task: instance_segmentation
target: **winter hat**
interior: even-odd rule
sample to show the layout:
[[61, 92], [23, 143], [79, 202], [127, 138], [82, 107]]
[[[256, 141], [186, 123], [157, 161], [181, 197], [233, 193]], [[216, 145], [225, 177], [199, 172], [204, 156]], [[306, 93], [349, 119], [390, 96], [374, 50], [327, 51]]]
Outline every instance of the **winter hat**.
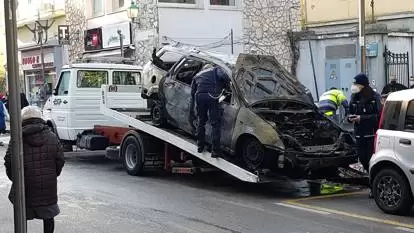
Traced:
[[369, 84], [369, 80], [367, 76], [363, 73], [361, 73], [357, 74], [354, 78], [354, 84], [358, 84], [364, 86], [368, 86]]
[[41, 118], [42, 116], [42, 114], [40, 108], [36, 106], [26, 106], [28, 107], [24, 107], [21, 111], [21, 115], [22, 121], [32, 118]]

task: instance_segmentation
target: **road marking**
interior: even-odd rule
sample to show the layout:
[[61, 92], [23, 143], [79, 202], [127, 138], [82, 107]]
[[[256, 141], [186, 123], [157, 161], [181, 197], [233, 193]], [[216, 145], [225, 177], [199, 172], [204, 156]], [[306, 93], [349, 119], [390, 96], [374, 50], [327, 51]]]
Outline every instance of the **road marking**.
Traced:
[[396, 221], [383, 219], [361, 215], [356, 213], [352, 213], [338, 210], [321, 207], [311, 205], [307, 204], [299, 203], [300, 201], [320, 199], [326, 199], [330, 197], [342, 197], [355, 195], [360, 194], [362, 193], [360, 192], [356, 193], [350, 193], [327, 196], [319, 197], [302, 198], [294, 200], [289, 200], [284, 202], [284, 203], [308, 209], [312, 209], [318, 211], [327, 212], [333, 214], [349, 217], [378, 223], [400, 227], [412, 230], [413, 230], [414, 233], [414, 224], [408, 224]]
[[294, 201], [292, 202], [297, 202], [310, 200], [314, 200], [327, 199], [339, 197], [344, 197], [360, 195], [366, 194], [367, 195], [369, 194], [365, 191], [359, 191], [357, 192], [350, 192], [337, 194], [327, 195], [318, 196], [306, 197], [289, 200], [287, 201], [289, 202]]
[[290, 208], [306, 211], [320, 214], [324, 215], [328, 215], [332, 213], [330, 213], [325, 211], [316, 210], [314, 209], [306, 208], [290, 204], [282, 203], [274, 203], [277, 205]]
[[402, 227], [395, 227], [395, 229], [408, 232], [413, 232], [414, 233], [414, 229]]

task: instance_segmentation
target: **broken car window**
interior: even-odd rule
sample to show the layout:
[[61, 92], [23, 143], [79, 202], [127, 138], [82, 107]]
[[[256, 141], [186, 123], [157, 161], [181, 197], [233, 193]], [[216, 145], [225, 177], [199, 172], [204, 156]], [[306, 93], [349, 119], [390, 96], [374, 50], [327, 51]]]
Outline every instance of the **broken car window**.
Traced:
[[192, 80], [195, 75], [200, 71], [203, 65], [203, 63], [202, 62], [190, 59], [186, 59], [182, 64], [178, 71], [176, 75], [176, 80], [186, 84], [189, 85], [191, 85]]

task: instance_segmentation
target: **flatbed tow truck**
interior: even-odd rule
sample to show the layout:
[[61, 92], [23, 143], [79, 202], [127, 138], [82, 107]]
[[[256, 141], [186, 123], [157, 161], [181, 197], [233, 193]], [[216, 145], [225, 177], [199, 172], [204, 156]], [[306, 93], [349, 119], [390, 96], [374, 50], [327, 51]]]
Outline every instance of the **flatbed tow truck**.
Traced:
[[[129, 126], [129, 128], [114, 127], [106, 126], [95, 126], [95, 132], [108, 137], [114, 146], [107, 148], [107, 158], [121, 160], [128, 174], [133, 175], [142, 175], [145, 170], [152, 169], [163, 169], [174, 173], [189, 174], [193, 174], [200, 171], [221, 170], [230, 175], [242, 181], [252, 183], [265, 183], [283, 180], [291, 180], [290, 178], [264, 171], [254, 173], [243, 168], [230, 160], [219, 158], [212, 158], [210, 152], [198, 153], [195, 141], [191, 137], [172, 129], [160, 128], [151, 124], [150, 109], [137, 109], [134, 104], [136, 100], [122, 98], [123, 93], [134, 92], [138, 94], [138, 90], [136, 86], [110, 85], [102, 85], [101, 92], [100, 110], [102, 114], [113, 118]], [[341, 177], [326, 177], [326, 179], [336, 182], [363, 185], [368, 184], [368, 179], [362, 173], [350, 168], [341, 168]]]

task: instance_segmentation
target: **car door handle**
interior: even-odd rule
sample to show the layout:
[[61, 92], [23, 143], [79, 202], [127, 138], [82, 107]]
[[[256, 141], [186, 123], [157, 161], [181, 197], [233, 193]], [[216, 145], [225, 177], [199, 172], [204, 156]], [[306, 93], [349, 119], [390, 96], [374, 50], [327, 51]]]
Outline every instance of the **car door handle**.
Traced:
[[411, 145], [411, 140], [407, 139], [400, 139], [399, 142], [401, 144], [407, 145]]
[[68, 102], [69, 101], [65, 100], [64, 99], [63, 104], [67, 104]]

